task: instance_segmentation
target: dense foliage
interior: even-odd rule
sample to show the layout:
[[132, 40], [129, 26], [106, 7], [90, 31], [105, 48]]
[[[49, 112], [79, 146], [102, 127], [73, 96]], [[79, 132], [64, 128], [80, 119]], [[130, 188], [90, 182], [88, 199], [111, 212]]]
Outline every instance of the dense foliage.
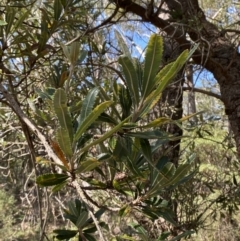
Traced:
[[[189, 113], [177, 119], [170, 115], [164, 115], [166, 106], [160, 105], [162, 99], [174, 85], [171, 81], [178, 82], [178, 74], [184, 75], [184, 71], [192, 61], [192, 57], [200, 44], [193, 44], [189, 50], [181, 50], [174, 60], [166, 61], [167, 46], [165, 38], [152, 32], [156, 27], [143, 23], [138, 16], [136, 24], [130, 22], [124, 10], [110, 1], [82, 1], [78, 0], [30, 1], [3, 1], [0, 6], [0, 106], [1, 126], [0, 135], [1, 171], [0, 184], [2, 188], [0, 195], [0, 206], [2, 213], [0, 217], [1, 235], [7, 240], [50, 240], [54, 238], [60, 240], [161, 240], [179, 240], [183, 238], [196, 238], [199, 231], [204, 232], [214, 220], [217, 227], [219, 219], [233, 229], [237, 227], [234, 217], [239, 205], [238, 174], [236, 170], [238, 165], [233, 141], [227, 130], [223, 130], [217, 120], [223, 116], [221, 104], [215, 102], [211, 107], [207, 101], [196, 102], [199, 113]], [[172, 126], [177, 126], [184, 135], [171, 131]], [[171, 159], [171, 153], [177, 150], [177, 163]], [[214, 232], [208, 235], [209, 241], [219, 236]], [[173, 113], [178, 111], [172, 106], [168, 106]], [[207, 94], [209, 90], [203, 89], [202, 93]], [[196, 101], [203, 98], [196, 96]], [[237, 233], [231, 236], [238, 238]]]

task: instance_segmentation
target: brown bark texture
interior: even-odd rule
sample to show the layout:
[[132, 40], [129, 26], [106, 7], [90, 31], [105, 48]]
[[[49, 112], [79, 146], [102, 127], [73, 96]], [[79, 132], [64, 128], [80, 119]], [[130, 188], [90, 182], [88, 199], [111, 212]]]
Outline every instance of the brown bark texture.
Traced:
[[[219, 30], [215, 25], [208, 21], [197, 0], [177, 0], [155, 1], [155, 6], [150, 12], [147, 5], [142, 5], [132, 0], [113, 0], [117, 7], [125, 9], [126, 14], [133, 14], [139, 16], [144, 21], [152, 24], [162, 30], [180, 44], [182, 50], [191, 48], [193, 42], [199, 44], [198, 50], [194, 54], [192, 58], [195, 64], [200, 65], [212, 73], [220, 86], [221, 98], [225, 107], [225, 111], [228, 116], [235, 140], [238, 154], [240, 155], [240, 55], [238, 52], [238, 46], [234, 46], [227, 34], [227, 30], [225, 31]], [[168, 18], [161, 18], [161, 14], [165, 14]]]

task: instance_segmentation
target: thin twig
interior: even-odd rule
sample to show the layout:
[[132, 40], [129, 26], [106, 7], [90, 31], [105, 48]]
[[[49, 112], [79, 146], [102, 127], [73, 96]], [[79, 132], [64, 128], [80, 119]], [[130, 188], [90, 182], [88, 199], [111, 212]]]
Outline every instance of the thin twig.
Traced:
[[85, 203], [89, 213], [95, 224], [99, 234], [100, 238], [101, 241], [106, 241], [106, 239], [104, 237], [102, 232], [98, 221], [94, 215], [93, 211], [91, 210], [93, 210], [92, 205], [85, 196], [83, 190], [82, 190], [80, 185], [77, 180], [74, 180], [72, 183], [73, 185], [76, 189], [79, 196], [84, 203]]
[[0, 83], [0, 90], [7, 101], [8, 101], [9, 105], [22, 122], [24, 122], [28, 127], [31, 131], [33, 131], [40, 140], [44, 146], [50, 158], [52, 158], [55, 163], [59, 165], [63, 165], [61, 161], [54, 152], [50, 145], [49, 144], [46, 138], [40, 131], [32, 122], [24, 113], [12, 95], [6, 90], [4, 86]]

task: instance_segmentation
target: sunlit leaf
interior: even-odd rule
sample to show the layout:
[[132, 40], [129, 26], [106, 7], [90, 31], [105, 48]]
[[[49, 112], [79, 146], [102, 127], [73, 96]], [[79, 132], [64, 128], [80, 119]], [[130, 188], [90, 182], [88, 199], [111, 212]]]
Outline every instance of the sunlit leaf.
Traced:
[[2, 20], [0, 20], [0, 26], [8, 25], [6, 24], [8, 23]]
[[131, 54], [129, 50], [129, 48], [126, 43], [122, 35], [115, 29], [114, 32], [116, 40], [117, 38], [118, 45], [123, 53], [123, 55], [127, 56], [127, 57], [131, 58]]
[[90, 171], [101, 165], [101, 162], [97, 161], [97, 159], [93, 158], [87, 158], [87, 160], [80, 163], [79, 167], [77, 168], [76, 173], [82, 173]]
[[81, 112], [77, 120], [79, 125], [82, 123], [91, 112], [95, 103], [97, 96], [99, 92], [99, 88], [96, 87], [91, 90], [90, 91], [82, 103], [82, 107]]
[[60, 88], [56, 90], [54, 95], [53, 102], [54, 110], [58, 118], [59, 123], [61, 127], [67, 131], [70, 139], [70, 143], [72, 143], [73, 137], [73, 129], [71, 117], [67, 106], [67, 97], [65, 91], [62, 89]]
[[37, 184], [41, 185], [42, 186], [52, 186], [57, 185], [64, 182], [65, 181], [69, 178], [69, 176], [65, 174], [61, 174], [53, 173], [51, 174], [46, 174], [38, 176], [36, 180]]
[[60, 147], [63, 152], [67, 157], [71, 158], [73, 154], [72, 150], [71, 141], [69, 137], [69, 132], [65, 129], [61, 127], [59, 127], [56, 132], [56, 139]]
[[131, 95], [131, 97], [135, 107], [137, 107], [139, 103], [139, 82], [137, 74], [135, 70], [134, 64], [130, 58], [126, 56], [124, 56], [119, 58], [119, 62], [122, 66], [124, 74], [126, 79], [126, 83], [128, 88]]
[[159, 69], [159, 68], [161, 61], [163, 50], [163, 41], [161, 36], [155, 34], [151, 36], [149, 41], [147, 47], [144, 64], [143, 72], [142, 93], [142, 98], [145, 99], [151, 92], [155, 86], [155, 77]]
[[100, 114], [106, 110], [113, 102], [111, 101], [107, 101], [105, 102], [104, 102], [95, 107], [92, 111], [84, 120], [79, 126], [77, 131], [74, 137], [75, 141], [77, 141], [83, 134], [92, 123], [98, 118]]

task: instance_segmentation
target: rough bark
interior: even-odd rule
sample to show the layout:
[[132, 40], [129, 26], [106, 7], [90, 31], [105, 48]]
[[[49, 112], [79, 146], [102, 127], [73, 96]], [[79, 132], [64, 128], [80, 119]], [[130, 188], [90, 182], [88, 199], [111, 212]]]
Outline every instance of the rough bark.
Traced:
[[[227, 31], [221, 31], [213, 24], [208, 21], [203, 11], [200, 7], [197, 0], [181, 0], [183, 1], [171, 0], [165, 1], [169, 10], [168, 14], [169, 18], [168, 20], [164, 20], [158, 16], [161, 11], [162, 1], [155, 7], [155, 11], [149, 12], [146, 7], [140, 5], [130, 0], [112, 0], [118, 7], [126, 9], [124, 11], [140, 16], [144, 22], [146, 21], [163, 30], [180, 44], [182, 49], [191, 49], [192, 42], [199, 43], [199, 47], [193, 56], [194, 63], [202, 66], [211, 72], [212, 72], [220, 87], [221, 98], [225, 106], [225, 111], [228, 116], [232, 131], [233, 131], [238, 154], [240, 155], [240, 74], [240, 55], [236, 46], [233, 45], [226, 35]], [[191, 38], [190, 42], [187, 38], [187, 34]]]
[[[186, 68], [186, 83], [189, 88], [188, 93], [187, 91], [188, 99], [188, 115], [196, 113], [197, 111], [195, 99], [195, 92], [193, 90], [194, 86], [193, 79], [193, 67], [190, 63]], [[193, 123], [197, 123], [198, 119], [197, 116], [192, 117]]]

